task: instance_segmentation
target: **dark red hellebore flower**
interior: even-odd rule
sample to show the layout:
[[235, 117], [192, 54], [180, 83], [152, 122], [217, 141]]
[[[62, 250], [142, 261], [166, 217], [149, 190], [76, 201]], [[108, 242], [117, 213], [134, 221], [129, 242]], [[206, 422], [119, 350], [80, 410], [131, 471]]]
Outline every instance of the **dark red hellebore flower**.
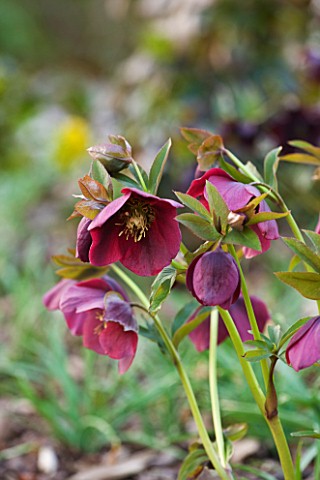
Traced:
[[[251, 328], [244, 301], [243, 297], [241, 297], [229, 308], [229, 312], [233, 319], [242, 340], [242, 341], [253, 340], [253, 335], [249, 331]], [[210, 341], [210, 315], [204, 321], [189, 334], [191, 340], [199, 352], [209, 349]], [[259, 329], [259, 331], [263, 331], [265, 325], [270, 317], [268, 310], [264, 302], [255, 296], [250, 296]], [[228, 336], [228, 332], [221, 317], [219, 314], [218, 333], [218, 344], [222, 343]], [[190, 321], [198, 315], [201, 307], [187, 320]]]
[[110, 203], [91, 221], [82, 220], [78, 228], [77, 251], [78, 255], [83, 261], [87, 261], [96, 266], [104, 266], [119, 261], [127, 268], [138, 275], [145, 276], [157, 275], [177, 254], [180, 248], [181, 236], [179, 225], [176, 219], [176, 209], [182, 205], [172, 200], [159, 198], [153, 195], [134, 188], [124, 188], [122, 191], [123, 195]]
[[293, 367], [297, 371], [311, 366], [320, 360], [320, 316], [316, 316], [307, 321], [292, 337], [286, 349], [286, 357], [287, 363]]
[[62, 280], [44, 295], [43, 301], [45, 306], [50, 310], [60, 310], [64, 315], [68, 327], [73, 335], [83, 336], [83, 345], [99, 354], [106, 355], [113, 359], [119, 360], [119, 372], [124, 373], [130, 366], [136, 353], [138, 338], [138, 325], [132, 314], [132, 309], [122, 288], [116, 281], [107, 276], [80, 282], [67, 279]]
[[[192, 181], [187, 193], [197, 199], [209, 210], [205, 185], [207, 180], [215, 186], [225, 202], [230, 211], [236, 211], [246, 206], [252, 199], [261, 195], [259, 191], [254, 185], [246, 184], [237, 181], [222, 169], [218, 168], [212, 168], [199, 178]], [[279, 238], [278, 228], [275, 220], [270, 220], [256, 224], [250, 227], [258, 236], [261, 246], [261, 251], [255, 250], [245, 247], [243, 251], [246, 258], [250, 258], [266, 251], [270, 248], [270, 241]], [[257, 208], [259, 212], [267, 212], [271, 210], [265, 200], [262, 200]]]
[[192, 294], [202, 305], [219, 306], [225, 309], [229, 308], [231, 304], [235, 302], [239, 296], [240, 292], [240, 276], [237, 264], [231, 255], [218, 248], [217, 250], [204, 253], [195, 258], [190, 265], [187, 271], [186, 282], [188, 288]]

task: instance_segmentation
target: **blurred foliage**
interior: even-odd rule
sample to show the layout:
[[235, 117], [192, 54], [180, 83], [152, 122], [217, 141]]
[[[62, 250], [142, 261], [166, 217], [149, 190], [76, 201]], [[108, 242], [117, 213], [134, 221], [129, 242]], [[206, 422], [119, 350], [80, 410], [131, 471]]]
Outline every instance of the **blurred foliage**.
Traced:
[[[130, 373], [120, 378], [109, 362], [81, 349], [77, 341], [66, 337], [62, 317], [47, 314], [41, 304], [41, 296], [55, 282], [49, 257], [72, 245], [76, 224], [63, 222], [72, 212], [72, 193], [77, 193], [76, 179], [89, 169], [90, 162], [85, 150], [93, 143], [102, 143], [108, 134], [123, 134], [135, 146], [134, 156], [146, 167], [169, 136], [173, 137], [173, 146], [160, 192], [170, 196], [173, 188], [184, 192], [193, 177], [196, 164], [178, 130], [179, 126], [202, 127], [221, 134], [226, 145], [244, 160], [250, 160], [260, 167], [265, 153], [274, 147], [296, 138], [320, 144], [320, 8], [317, 0], [136, 0], [1, 0], [0, 5], [0, 150], [1, 154], [0, 213], [3, 225], [0, 240], [0, 287], [1, 395], [28, 398], [61, 441], [80, 449], [97, 448], [105, 442], [115, 442], [115, 429], [121, 440], [138, 441], [161, 449], [190, 435], [189, 415], [175, 373], [158, 351], [142, 339], [140, 352]], [[283, 245], [277, 245], [268, 253], [245, 264], [251, 289], [268, 303], [275, 319], [285, 326], [310, 313], [310, 303], [303, 303], [295, 293], [272, 277], [273, 270], [287, 269], [290, 254]], [[279, 368], [278, 379], [281, 414], [287, 431], [320, 427], [318, 398], [319, 382], [313, 370], [299, 374]], [[269, 439], [265, 425], [255, 409], [249, 392], [244, 387], [230, 344], [219, 346], [219, 368], [223, 415], [226, 424], [253, 419], [250, 434]], [[281, 165], [279, 175], [280, 190], [304, 228], [314, 229], [320, 207], [319, 183], [311, 181], [313, 167]], [[202, 408], [209, 409], [205, 353], [198, 355], [185, 339], [182, 352]], [[177, 288], [165, 311], [169, 319], [186, 300]], [[72, 359], [80, 363], [80, 378], [69, 372]], [[98, 432], [107, 425], [107, 438]], [[280, 228], [286, 233], [285, 221], [280, 221]]]

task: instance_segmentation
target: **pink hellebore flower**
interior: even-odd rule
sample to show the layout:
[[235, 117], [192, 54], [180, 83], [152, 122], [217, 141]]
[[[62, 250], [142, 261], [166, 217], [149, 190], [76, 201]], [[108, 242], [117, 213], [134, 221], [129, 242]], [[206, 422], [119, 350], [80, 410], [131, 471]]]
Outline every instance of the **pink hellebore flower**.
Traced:
[[78, 282], [67, 279], [62, 280], [44, 295], [43, 301], [45, 306], [50, 310], [59, 310], [64, 314], [68, 327], [73, 335], [83, 336], [83, 345], [99, 354], [106, 355], [113, 359], [119, 360], [119, 372], [124, 373], [130, 366], [136, 353], [138, 338], [138, 325], [132, 314], [132, 310], [127, 300], [126, 294], [118, 283], [109, 276]]
[[195, 258], [190, 265], [187, 271], [186, 280], [187, 287], [195, 298], [203, 305], [207, 305], [214, 306], [218, 305], [225, 309], [229, 308], [231, 304], [235, 302], [239, 296], [240, 292], [240, 276], [237, 264], [231, 255], [218, 248], [217, 250], [204, 253]]
[[77, 249], [77, 254], [79, 258], [96, 266], [103, 266], [119, 261], [127, 268], [138, 275], [145, 276], [157, 275], [177, 254], [180, 248], [181, 236], [179, 225], [176, 219], [176, 209], [182, 205], [172, 200], [159, 198], [153, 195], [134, 188], [124, 188], [122, 191], [123, 195], [110, 203], [91, 221], [83, 218], [78, 226]]
[[318, 234], [320, 234], [320, 213], [319, 216], [318, 222], [315, 228], [315, 232]]
[[[227, 205], [230, 211], [236, 211], [246, 206], [253, 198], [262, 195], [254, 185], [246, 184], [237, 181], [222, 169], [218, 168], [212, 168], [199, 178], [192, 181], [187, 193], [197, 199], [208, 209], [207, 195], [205, 187], [207, 180], [215, 186]], [[275, 220], [269, 220], [250, 227], [257, 235], [261, 244], [262, 252], [245, 247], [244, 252], [245, 258], [250, 258], [266, 251], [270, 248], [270, 241], [279, 238], [278, 228]], [[267, 212], [271, 210], [268, 205], [263, 199], [257, 208], [259, 212]]]
[[310, 319], [293, 335], [286, 349], [286, 357], [287, 363], [293, 367], [297, 371], [311, 366], [315, 363], [320, 360], [320, 316], [317, 316]]
[[[247, 331], [251, 329], [243, 297], [241, 297], [230, 307], [229, 312], [233, 319], [242, 340], [243, 341], [252, 340], [253, 336]], [[199, 352], [209, 349], [210, 337], [210, 315], [204, 321], [189, 334], [191, 340]], [[263, 331], [264, 327], [270, 316], [265, 303], [253, 295], [251, 301], [258, 325], [260, 331]], [[218, 344], [222, 343], [228, 336], [228, 332], [221, 317], [219, 315], [218, 334]], [[190, 317], [189, 322], [198, 315], [200, 308]]]

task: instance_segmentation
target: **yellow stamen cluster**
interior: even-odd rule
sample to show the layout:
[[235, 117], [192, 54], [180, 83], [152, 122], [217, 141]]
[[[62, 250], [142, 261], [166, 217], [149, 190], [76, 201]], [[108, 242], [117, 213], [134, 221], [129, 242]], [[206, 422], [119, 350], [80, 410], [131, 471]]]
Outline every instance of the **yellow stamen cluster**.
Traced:
[[107, 328], [107, 323], [106, 321], [105, 323], [104, 316], [103, 312], [100, 311], [96, 313], [96, 317], [101, 323], [94, 328], [94, 334], [99, 335], [102, 331], [103, 329]]
[[120, 231], [119, 236], [124, 234], [127, 240], [133, 236], [134, 242], [138, 242], [147, 235], [145, 234], [149, 229], [152, 223], [155, 219], [154, 209], [148, 204], [144, 203], [140, 200], [136, 199], [130, 199], [127, 203], [125, 209], [120, 216], [120, 223], [116, 223], [124, 228]]

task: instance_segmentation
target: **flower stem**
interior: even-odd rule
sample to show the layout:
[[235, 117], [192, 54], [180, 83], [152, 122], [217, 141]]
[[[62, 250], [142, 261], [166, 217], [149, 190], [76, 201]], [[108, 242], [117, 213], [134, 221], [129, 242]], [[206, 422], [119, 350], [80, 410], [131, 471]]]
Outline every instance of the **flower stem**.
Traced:
[[[255, 340], [260, 340], [261, 336], [257, 322], [254, 312], [249, 294], [245, 277], [240, 262], [233, 245], [228, 245], [229, 252], [235, 260], [238, 266], [240, 274], [241, 280], [241, 289], [245, 304], [253, 336]], [[268, 365], [267, 360], [263, 359], [265, 360], [261, 360], [261, 367], [265, 385], [267, 389], [268, 384], [269, 374], [269, 369]]]
[[277, 415], [270, 419], [267, 418], [265, 408], [265, 396], [261, 390], [251, 365], [244, 358], [245, 351], [240, 336], [231, 316], [229, 312], [218, 306], [218, 310], [225, 324], [236, 351], [247, 382], [255, 400], [270, 429], [272, 435], [277, 449], [285, 480], [290, 480], [294, 479], [294, 468], [289, 448], [282, 427], [279, 417]]
[[133, 165], [139, 179], [141, 185], [144, 191], [146, 192], [148, 191], [147, 187], [143, 178], [140, 170], [137, 163], [132, 158], [132, 165]]
[[216, 309], [212, 309], [210, 317], [210, 336], [209, 359], [209, 384], [211, 403], [213, 423], [217, 446], [220, 460], [224, 468], [226, 468], [223, 433], [222, 428], [218, 393], [217, 372], [217, 350], [218, 328], [218, 313]]
[[[183, 366], [178, 352], [175, 348], [171, 340], [163, 326], [158, 316], [150, 313], [149, 314], [152, 318], [159, 333], [162, 338], [176, 368], [185, 391], [193, 417], [195, 422], [204, 448], [212, 464], [222, 480], [230, 480], [233, 478], [231, 473], [226, 471], [222, 465], [215, 449], [214, 448], [203, 421], [194, 393], [188, 376]], [[119, 278], [121, 278], [148, 310], [149, 307], [149, 301], [137, 284], [123, 271], [117, 266], [113, 264], [112, 268]]]

